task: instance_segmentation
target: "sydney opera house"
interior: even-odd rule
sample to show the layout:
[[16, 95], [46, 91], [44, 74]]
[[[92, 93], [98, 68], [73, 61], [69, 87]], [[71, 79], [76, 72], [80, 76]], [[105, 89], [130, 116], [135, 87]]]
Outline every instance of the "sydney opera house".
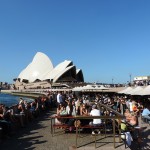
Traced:
[[15, 85], [14, 83], [16, 89], [23, 89], [42, 88], [49, 88], [52, 86], [60, 85], [60, 86], [64, 85], [68, 85], [68, 86], [73, 83], [82, 83], [84, 82], [84, 78], [83, 73], [81, 69], [77, 69], [73, 62], [69, 60], [66, 60], [54, 67], [51, 61], [48, 56], [43, 53], [39, 52], [37, 52], [32, 61], [26, 68], [22, 70], [18, 77], [15, 80], [14, 78], [15, 83]]

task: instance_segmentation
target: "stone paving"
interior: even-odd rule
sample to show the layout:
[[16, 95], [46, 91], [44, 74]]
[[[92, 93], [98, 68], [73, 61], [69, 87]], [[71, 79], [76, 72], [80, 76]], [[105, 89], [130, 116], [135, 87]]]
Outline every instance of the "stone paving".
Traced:
[[[25, 127], [27, 128], [21, 128], [16, 131], [15, 135], [12, 136], [12, 137], [1, 142], [0, 146], [0, 150], [96, 150], [106, 150], [106, 149], [110, 150], [114, 149], [113, 143], [113, 139], [114, 138], [110, 137], [105, 138], [104, 136], [100, 135], [96, 137], [97, 141], [95, 149], [94, 137], [90, 134], [81, 134], [81, 136], [83, 136], [78, 138], [78, 148], [75, 148], [76, 138], [76, 134], [74, 133], [65, 133], [61, 131], [63, 130], [57, 130], [55, 135], [52, 137], [50, 130], [50, 120], [49, 116], [53, 113], [51, 112], [47, 112], [46, 114], [42, 115], [38, 118], [31, 122]], [[143, 141], [141, 144], [141, 149], [144, 150], [150, 150], [150, 126], [146, 124], [141, 124], [141, 126], [145, 127], [145, 128], [142, 133]], [[116, 145], [116, 150], [124, 150], [125, 148], [124, 144], [122, 143], [117, 142]], [[130, 150], [130, 149], [134, 150], [138, 149], [138, 145], [135, 143], [133, 147], [134, 148], [126, 148], [126, 150]]]

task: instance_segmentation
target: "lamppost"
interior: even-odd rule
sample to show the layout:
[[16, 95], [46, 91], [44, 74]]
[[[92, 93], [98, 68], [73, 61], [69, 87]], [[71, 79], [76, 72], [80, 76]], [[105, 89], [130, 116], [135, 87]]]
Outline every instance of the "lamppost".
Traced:
[[114, 87], [114, 84], [113, 86], [114, 82], [114, 78], [112, 78], [112, 87]]
[[51, 91], [52, 89], [53, 79], [50, 79]]
[[112, 85], [114, 80], [112, 77]]
[[130, 72], [129, 76], [130, 80], [130, 87], [131, 85], [131, 80], [132, 74]]

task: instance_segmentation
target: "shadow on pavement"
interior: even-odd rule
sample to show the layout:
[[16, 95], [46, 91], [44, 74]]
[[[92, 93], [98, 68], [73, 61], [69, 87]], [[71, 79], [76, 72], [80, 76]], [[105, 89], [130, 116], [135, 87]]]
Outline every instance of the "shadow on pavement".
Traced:
[[46, 128], [47, 127], [40, 123], [42, 122], [48, 118], [47, 116], [51, 113], [47, 112], [44, 112], [37, 118], [33, 119], [33, 121], [28, 123], [25, 128], [19, 128], [16, 130], [14, 135], [6, 139], [2, 140], [2, 142], [0, 144], [0, 150], [22, 150], [26, 149], [31, 150], [35, 149], [34, 145], [42, 144], [48, 142], [44, 140], [44, 142], [42, 139], [43, 135], [38, 135], [38, 130]]

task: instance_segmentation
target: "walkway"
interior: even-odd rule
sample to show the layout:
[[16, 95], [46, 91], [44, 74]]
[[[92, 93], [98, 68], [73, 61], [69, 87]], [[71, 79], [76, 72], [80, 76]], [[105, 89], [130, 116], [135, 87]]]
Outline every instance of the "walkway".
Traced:
[[[0, 150], [76, 150], [75, 145], [75, 136], [77, 136], [73, 133], [71, 134], [69, 133], [65, 133], [65, 134], [61, 132], [57, 133], [58, 134], [53, 137], [51, 136], [50, 129], [50, 121], [49, 116], [50, 116], [52, 112], [49, 112], [44, 115], [41, 115], [39, 118], [28, 124], [26, 128], [20, 129], [19, 129], [15, 135], [14, 135], [9, 139], [3, 141], [0, 145]], [[95, 150], [94, 139], [95, 138], [90, 135], [86, 135], [86, 133], [83, 138], [78, 138], [78, 144], [80, 147], [76, 149], [78, 150]], [[113, 139], [111, 138], [104, 138], [104, 136], [100, 136], [96, 138], [98, 139], [102, 139], [103, 140], [98, 140], [96, 146], [96, 150], [106, 150], [106, 148], [110, 150], [114, 150], [113, 145]], [[144, 137], [142, 145], [142, 149], [149, 150], [150, 150], [150, 126], [147, 126], [143, 133], [143, 137]], [[115, 149], [117, 150], [124, 150], [125, 148], [123, 143], [118, 143], [115, 145], [119, 146]], [[143, 127], [146, 124], [142, 124]], [[129, 148], [125, 149], [129, 150]], [[112, 143], [109, 142], [112, 141]], [[137, 150], [137, 145], [136, 148]]]

